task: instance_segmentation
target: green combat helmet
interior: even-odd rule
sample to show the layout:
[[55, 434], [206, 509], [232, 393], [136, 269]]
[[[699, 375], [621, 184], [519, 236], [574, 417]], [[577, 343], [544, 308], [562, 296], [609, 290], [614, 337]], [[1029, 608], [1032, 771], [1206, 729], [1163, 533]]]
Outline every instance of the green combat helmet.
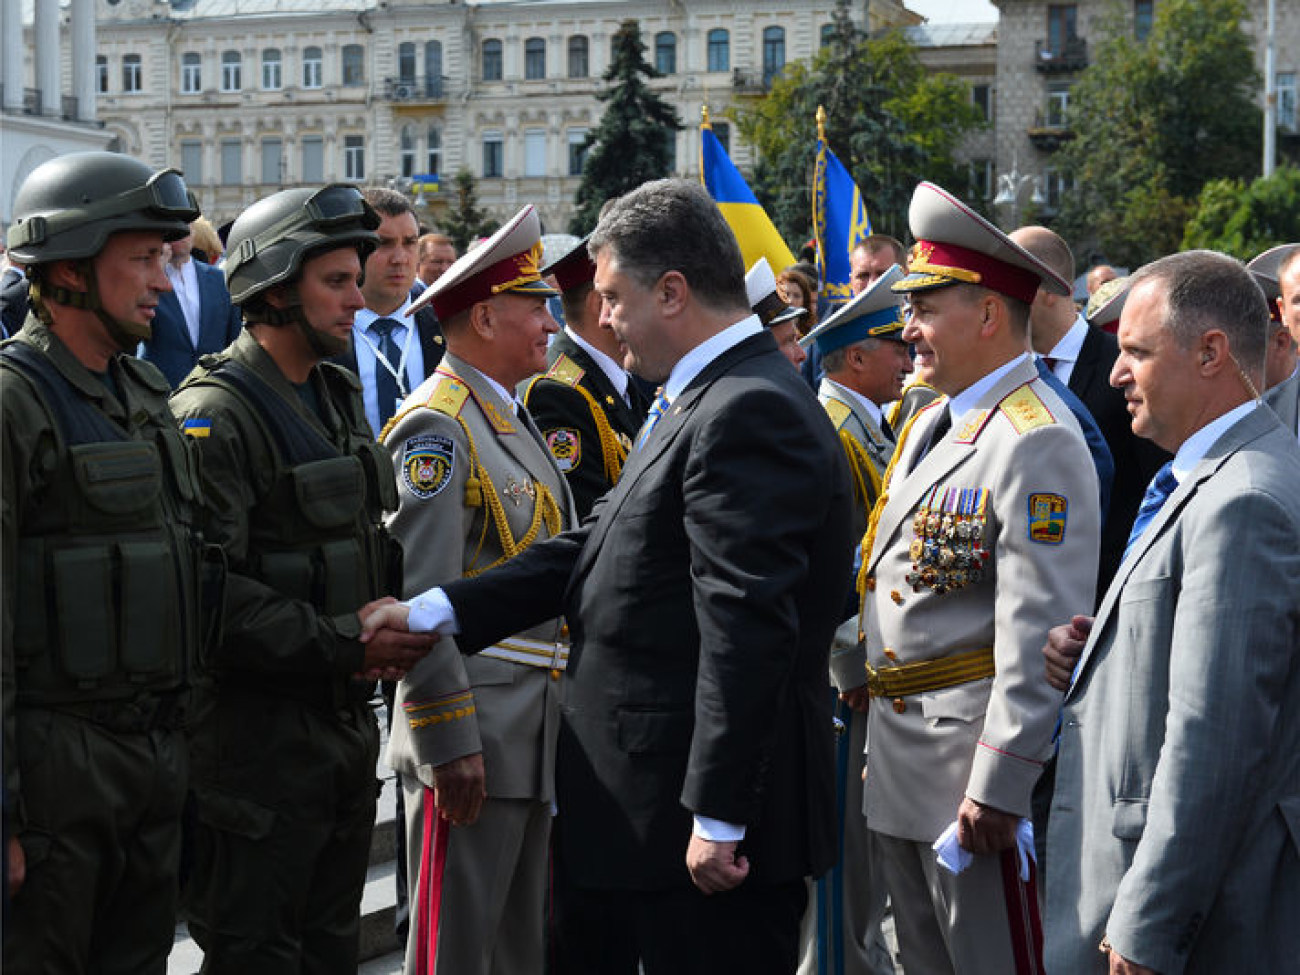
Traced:
[[39, 267], [61, 260], [90, 260], [102, 250], [111, 234], [124, 231], [157, 231], [168, 242], [185, 236], [200, 211], [180, 172], [173, 169], [156, 171], [132, 157], [110, 152], [98, 151], [62, 155], [39, 166], [25, 179], [14, 200], [14, 222], [8, 232], [7, 244], [12, 258], [29, 266], [32, 307], [40, 317], [48, 318], [41, 298], [93, 311], [121, 347], [128, 350], [152, 335], [150, 326], [111, 319], [102, 309], [92, 264], [87, 270], [88, 291], [76, 292], [46, 282]]
[[334, 346], [332, 338], [319, 332], [302, 317], [301, 308], [291, 294], [292, 307], [277, 311], [262, 299], [266, 291], [279, 284], [293, 284], [304, 262], [313, 255], [345, 245], [357, 248], [363, 267], [367, 257], [378, 245], [379, 216], [365, 200], [357, 187], [350, 184], [331, 184], [319, 189], [292, 189], [278, 192], [250, 206], [233, 224], [227, 242], [225, 276], [232, 301], [243, 309], [245, 318], [250, 322], [275, 325], [293, 323], [300, 327], [314, 351], [326, 358], [344, 351]]

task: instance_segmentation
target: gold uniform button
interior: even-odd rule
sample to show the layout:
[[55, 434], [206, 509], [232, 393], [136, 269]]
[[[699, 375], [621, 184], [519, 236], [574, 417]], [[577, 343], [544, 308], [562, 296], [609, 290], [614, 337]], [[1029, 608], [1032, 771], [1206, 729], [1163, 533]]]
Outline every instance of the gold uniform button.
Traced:
[[903, 601], [902, 594], [897, 590], [892, 590], [890, 594], [891, 599], [897, 604], [901, 605]]
[[872, 576], [868, 576], [865, 581], [865, 587], [867, 591], [874, 592], [876, 588], [876, 579]]
[[560, 633], [562, 639], [568, 639], [570, 633], [568, 623], [562, 625]]
[[558, 669], [552, 669], [550, 672], [550, 676], [553, 681], [559, 681], [561, 677], [562, 672]]

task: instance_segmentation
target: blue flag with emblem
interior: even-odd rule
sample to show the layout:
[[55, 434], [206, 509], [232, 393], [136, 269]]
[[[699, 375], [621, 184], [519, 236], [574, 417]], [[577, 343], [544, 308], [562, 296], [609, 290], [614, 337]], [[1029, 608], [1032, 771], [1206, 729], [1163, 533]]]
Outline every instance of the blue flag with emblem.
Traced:
[[859, 189], [852, 177], [827, 144], [824, 131], [825, 113], [820, 105], [817, 112], [818, 139], [812, 190], [814, 235], [817, 243], [818, 261], [824, 296], [832, 308], [838, 307], [852, 298], [850, 256], [855, 246], [873, 232]]

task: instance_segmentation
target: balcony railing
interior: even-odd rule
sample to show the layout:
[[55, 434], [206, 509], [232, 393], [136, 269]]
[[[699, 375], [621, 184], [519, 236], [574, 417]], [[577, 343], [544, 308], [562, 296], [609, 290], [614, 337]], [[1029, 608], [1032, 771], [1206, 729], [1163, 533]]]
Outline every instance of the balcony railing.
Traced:
[[766, 72], [749, 69], [735, 68], [732, 73], [734, 90], [743, 93], [754, 93], [759, 94], [767, 92], [770, 87], [770, 78]]
[[1052, 112], [1045, 114], [1040, 110], [1036, 115], [1034, 123], [1027, 131], [1027, 135], [1033, 145], [1042, 152], [1054, 152], [1067, 142], [1075, 138], [1075, 133], [1070, 127], [1067, 119], [1062, 112]]
[[391, 102], [413, 102], [424, 103], [445, 101], [450, 95], [448, 80], [445, 76], [420, 76], [410, 77], [384, 78], [383, 97]]
[[1039, 72], [1050, 73], [1076, 71], [1088, 67], [1087, 43], [1083, 38], [1071, 37], [1062, 42], [1055, 42], [1044, 40], [1037, 41], [1035, 47], [1035, 67]]

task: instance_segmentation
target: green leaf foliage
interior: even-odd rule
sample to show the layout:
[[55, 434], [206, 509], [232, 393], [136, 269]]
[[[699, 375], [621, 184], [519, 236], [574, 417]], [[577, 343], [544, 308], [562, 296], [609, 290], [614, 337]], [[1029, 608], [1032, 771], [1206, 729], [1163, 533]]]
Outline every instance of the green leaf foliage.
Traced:
[[1245, 10], [1242, 0], [1160, 0], [1149, 38], [1136, 40], [1128, 14], [1117, 6], [1099, 26], [1092, 62], [1071, 90], [1069, 122], [1077, 137], [1057, 154], [1057, 165], [1073, 175], [1074, 187], [1066, 196], [1057, 229], [1069, 239], [1099, 246], [1111, 261], [1136, 266], [1178, 249], [1198, 195], [1209, 179], [1247, 177], [1258, 168], [1260, 113], [1254, 101], [1258, 85], [1251, 40], [1240, 27]]
[[476, 239], [492, 234], [499, 227], [499, 223], [489, 218], [488, 214], [478, 206], [474, 177], [468, 169], [462, 168], [453, 176], [454, 200], [452, 207], [440, 222], [442, 232], [452, 239], [458, 253], [463, 254]]
[[638, 20], [624, 20], [612, 40], [612, 61], [602, 78], [608, 86], [595, 97], [607, 106], [598, 126], [588, 134], [582, 148], [587, 153], [576, 198], [577, 209], [569, 225], [569, 232], [582, 237], [594, 227], [603, 204], [649, 181], [670, 175], [674, 157], [674, 133], [683, 128], [675, 109], [648, 86], [647, 79], [661, 76], [647, 61]]
[[951, 75], [929, 72], [917, 59], [915, 49], [900, 30], [868, 37], [851, 22], [846, 0], [837, 0], [831, 39], [810, 64], [789, 64], [766, 98], [734, 114], [740, 133], [760, 153], [751, 186], [787, 240], [807, 240], [812, 234], [811, 185], [817, 140], [816, 111], [820, 104], [826, 110], [826, 138], [832, 150], [852, 174], [864, 198], [873, 229], [905, 240], [908, 236], [907, 211], [915, 184], [925, 178], [964, 195], [968, 189], [968, 170], [952, 158], [965, 133], [983, 122], [966, 83]]
[[1246, 261], [1275, 245], [1300, 240], [1300, 168], [1285, 166], [1278, 168], [1270, 178], [1259, 177], [1251, 182], [1227, 179], [1211, 180], [1202, 188], [1195, 211], [1186, 226], [1182, 242], [1183, 249], [1202, 248], [1217, 250]]

